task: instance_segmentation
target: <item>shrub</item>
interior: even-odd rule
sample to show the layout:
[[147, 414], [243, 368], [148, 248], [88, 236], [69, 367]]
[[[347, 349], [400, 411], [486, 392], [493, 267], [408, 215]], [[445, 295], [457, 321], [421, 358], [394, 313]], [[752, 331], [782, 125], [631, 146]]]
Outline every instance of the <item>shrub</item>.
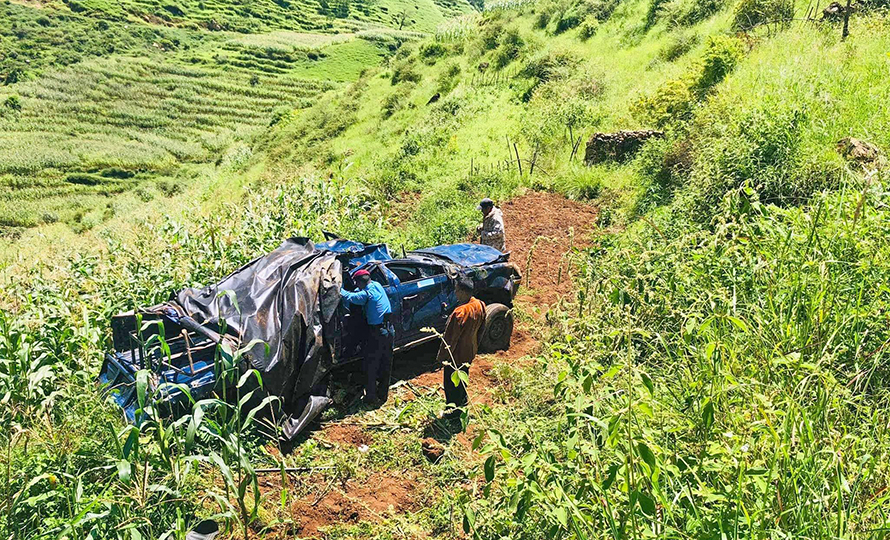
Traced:
[[421, 46], [419, 50], [419, 56], [424, 62], [430, 65], [435, 64], [437, 59], [447, 54], [447, 48], [443, 45], [437, 42], [430, 42]]
[[440, 74], [437, 81], [437, 91], [443, 95], [448, 93], [457, 85], [461, 71], [460, 65], [456, 63], [450, 63]]
[[553, 32], [555, 34], [560, 34], [577, 27], [582, 23], [587, 15], [587, 4], [578, 4], [561, 12], [555, 22]]
[[500, 44], [496, 50], [493, 57], [493, 61], [496, 68], [501, 69], [517, 58], [526, 44], [517, 30], [511, 29], [503, 34]]
[[701, 98], [715, 85], [723, 80], [728, 73], [733, 70], [739, 61], [743, 58], [746, 51], [745, 46], [742, 41], [734, 37], [722, 36], [711, 36], [708, 41], [708, 45], [702, 63], [701, 72], [693, 88]]
[[400, 61], [402, 62], [397, 62], [393, 69], [393, 72], [391, 78], [391, 84], [396, 85], [402, 82], [419, 82], [421, 78], [420, 74], [414, 69], [414, 63], [410, 61]]
[[708, 92], [732, 70], [745, 53], [744, 44], [738, 38], [723, 36], [709, 37], [707, 49], [702, 59], [680, 78], [668, 81], [651, 95], [640, 99], [633, 106], [634, 114], [639, 118], [654, 122], [657, 126], [662, 127], [674, 121], [687, 119], [697, 101], [704, 99]]
[[177, 182], [163, 179], [156, 182], [156, 185], [163, 195], [167, 197], [172, 197], [179, 194], [183, 193], [183, 188], [181, 184]]
[[269, 126], [274, 126], [282, 123], [286, 123], [291, 117], [293, 111], [292, 107], [283, 105], [277, 107], [273, 109], [270, 121]]
[[6, 109], [17, 112], [21, 111], [22, 107], [21, 100], [19, 96], [15, 95], [11, 95], [5, 99], [3, 104]]
[[487, 51], [495, 49], [501, 42], [500, 38], [504, 32], [504, 26], [500, 23], [492, 23], [482, 26], [480, 37], [481, 46], [483, 51]]
[[733, 29], [739, 31], [748, 31], [761, 24], [777, 22], [785, 24], [791, 21], [794, 16], [794, 5], [793, 0], [741, 0], [734, 11]]
[[413, 88], [409, 86], [405, 86], [394, 91], [385, 98], [381, 106], [381, 111], [383, 118], [388, 118], [396, 112], [404, 107], [410, 92]]
[[658, 56], [660, 60], [671, 62], [685, 55], [699, 43], [699, 36], [694, 33], [687, 33], [683, 32], [674, 36], [666, 46], [659, 51]]
[[133, 178], [137, 174], [133, 171], [124, 169], [117, 167], [108, 167], [110, 168], [103, 169], [100, 173], [100, 175], [106, 178], [125, 179]]
[[832, 174], [815, 174], [799, 162], [799, 151], [801, 139], [801, 127], [806, 119], [805, 111], [795, 106], [761, 106], [740, 115], [730, 104], [723, 109], [719, 109], [696, 122], [708, 128], [713, 135], [696, 160], [692, 181], [701, 208], [708, 208], [718, 203], [727, 192], [749, 183], [758, 190], [762, 201], [783, 205], [805, 203], [814, 192], [832, 185], [838, 179]]
[[598, 29], [598, 23], [594, 21], [585, 21], [581, 26], [579, 32], [579, 37], [582, 41], [586, 41], [591, 38], [595, 35]]
[[611, 16], [619, 4], [619, 0], [594, 0], [589, 7], [589, 12], [598, 22], [606, 22]]
[[65, 178], [66, 182], [80, 185], [93, 186], [101, 184], [104, 180], [103, 177], [95, 174], [87, 173], [70, 173]]
[[58, 214], [54, 212], [44, 212], [41, 216], [41, 221], [46, 224], [49, 224], [58, 222], [60, 218]]

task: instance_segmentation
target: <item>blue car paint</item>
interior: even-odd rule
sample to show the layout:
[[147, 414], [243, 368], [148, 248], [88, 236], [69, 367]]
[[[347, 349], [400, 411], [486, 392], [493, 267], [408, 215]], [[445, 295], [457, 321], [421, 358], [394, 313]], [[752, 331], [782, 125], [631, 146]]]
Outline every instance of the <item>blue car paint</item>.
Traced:
[[[500, 290], [511, 303], [518, 280], [518, 272], [513, 265], [507, 262], [507, 255], [491, 247], [477, 244], [460, 244], [440, 246], [410, 252], [405, 259], [393, 259], [385, 245], [372, 245], [346, 240], [330, 240], [315, 244], [317, 248], [350, 255], [346, 268], [352, 276], [359, 269], [380, 270], [386, 281], [383, 285], [392, 305], [394, 325], [396, 329], [395, 347], [400, 348], [433, 338], [434, 334], [421, 331], [425, 328], [433, 328], [442, 333], [448, 317], [458, 304], [452, 277], [462, 275], [471, 278], [477, 290]], [[142, 367], [130, 353], [116, 351], [107, 354], [99, 379], [99, 383], [111, 389], [110, 396], [125, 412], [127, 419], [138, 424], [136, 413], [138, 405], [135, 387], [135, 375]], [[176, 385], [182, 385], [188, 388], [193, 399], [198, 400], [211, 395], [216, 384], [214, 369], [200, 370], [207, 366], [207, 362], [195, 362], [194, 366], [181, 366], [181, 372], [170, 369], [156, 372], [160, 400], [172, 406], [186, 402], [187, 398]], [[415, 263], [443, 267], [445, 273], [404, 283], [385, 266], [387, 262]], [[356, 360], [360, 354], [361, 336], [344, 335], [339, 365]], [[340, 316], [344, 318], [343, 330], [348, 329], [348, 319], [356, 315], [345, 308]]]
[[463, 266], [475, 266], [493, 263], [506, 255], [493, 247], [478, 244], [464, 243], [460, 244], [437, 246], [420, 250], [412, 251], [413, 254], [433, 255], [447, 259], [456, 264]]

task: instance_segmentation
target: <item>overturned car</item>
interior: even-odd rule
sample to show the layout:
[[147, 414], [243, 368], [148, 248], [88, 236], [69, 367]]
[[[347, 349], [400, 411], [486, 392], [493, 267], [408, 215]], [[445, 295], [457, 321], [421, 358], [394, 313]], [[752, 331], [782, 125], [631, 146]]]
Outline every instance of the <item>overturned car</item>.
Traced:
[[224, 384], [219, 376], [221, 351], [246, 350], [238, 370], [256, 369], [261, 373], [264, 391], [279, 398], [284, 414], [282, 433], [291, 440], [330, 404], [326, 385], [342, 366], [361, 358], [364, 320], [360, 308], [340, 302], [339, 288], [353, 289], [352, 275], [362, 268], [383, 286], [392, 304], [396, 350], [406, 350], [438, 337], [427, 329], [443, 331], [448, 317], [457, 306], [456, 280], [472, 281], [476, 297], [486, 303], [486, 324], [479, 347], [484, 351], [508, 349], [513, 326], [512, 303], [522, 278], [508, 255], [488, 246], [465, 244], [440, 246], [404, 253], [400, 259], [392, 257], [387, 247], [345, 240], [330, 235], [328, 241], [316, 243], [304, 238], [291, 238], [267, 255], [254, 260], [212, 286], [179, 290], [168, 302], [120, 314], [112, 318], [113, 351], [106, 354], [99, 380], [131, 422], [139, 421], [136, 386], [137, 372], [149, 373], [148, 383], [165, 409], [174, 412], [187, 404], [186, 390], [196, 401], [210, 395]]

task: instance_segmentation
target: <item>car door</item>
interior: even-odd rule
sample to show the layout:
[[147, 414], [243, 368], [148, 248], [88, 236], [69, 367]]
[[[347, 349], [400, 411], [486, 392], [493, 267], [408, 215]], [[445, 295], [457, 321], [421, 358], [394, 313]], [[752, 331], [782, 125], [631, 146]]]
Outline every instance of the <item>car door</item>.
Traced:
[[401, 310], [396, 330], [396, 345], [401, 346], [425, 338], [431, 337], [430, 333], [421, 330], [430, 327], [442, 332], [447, 318], [448, 296], [448, 278], [441, 265], [409, 260], [397, 260], [382, 264], [398, 281], [397, 289], [401, 300]]

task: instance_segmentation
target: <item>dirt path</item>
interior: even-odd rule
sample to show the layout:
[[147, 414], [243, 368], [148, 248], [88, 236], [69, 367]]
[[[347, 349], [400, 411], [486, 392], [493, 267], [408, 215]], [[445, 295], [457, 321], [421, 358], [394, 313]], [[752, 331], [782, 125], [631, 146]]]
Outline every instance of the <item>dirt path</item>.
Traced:
[[[596, 223], [596, 208], [549, 193], [530, 192], [503, 205], [507, 235], [507, 246], [511, 253], [511, 259], [523, 273], [523, 283], [516, 300], [517, 307], [536, 318], [562, 298], [570, 300], [572, 292], [571, 264], [566, 255], [572, 245], [579, 248], [587, 246], [589, 235]], [[414, 511], [432, 502], [427, 482], [409, 465], [402, 468], [373, 472], [362, 481], [351, 479], [341, 482], [325, 481], [321, 474], [302, 478], [303, 493], [288, 506], [294, 526], [283, 535], [322, 539], [326, 527], [341, 524], [353, 524], [365, 521], [378, 521], [392, 515]], [[472, 403], [493, 405], [492, 394], [498, 382], [491, 372], [499, 362], [512, 364], [537, 351], [538, 345], [531, 328], [517, 323], [509, 350], [477, 357], [471, 367], [469, 392]], [[312, 437], [323, 445], [365, 451], [375, 443], [375, 434], [367, 432], [359, 424], [360, 414], [317, 431]], [[410, 389], [405, 384], [394, 393], [404, 402], [413, 399], [412, 391], [441, 391], [442, 369], [430, 364], [430, 369], [409, 379]], [[468, 433], [456, 435], [457, 450], [471, 459], [470, 442], [474, 435], [472, 423]], [[281, 487], [267, 482], [266, 488], [271, 492]], [[405, 533], [404, 538], [425, 536]]]

